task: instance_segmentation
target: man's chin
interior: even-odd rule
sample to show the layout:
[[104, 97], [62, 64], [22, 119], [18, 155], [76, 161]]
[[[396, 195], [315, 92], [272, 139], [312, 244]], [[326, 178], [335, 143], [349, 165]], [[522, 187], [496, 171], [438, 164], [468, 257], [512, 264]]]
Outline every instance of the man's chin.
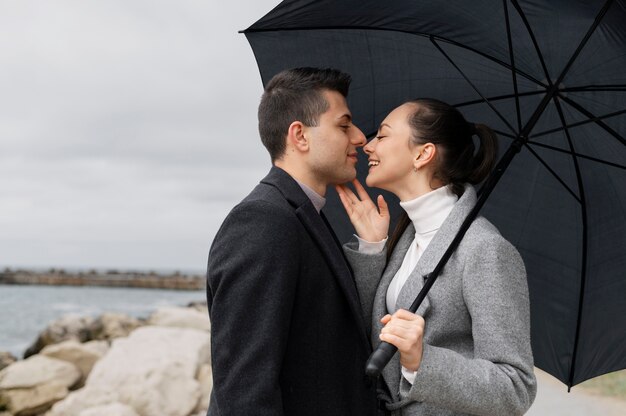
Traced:
[[352, 172], [346, 172], [345, 175], [340, 176], [342, 177], [337, 177], [336, 180], [332, 181], [333, 184], [344, 184], [352, 181], [357, 177], [357, 173], [355, 168]]

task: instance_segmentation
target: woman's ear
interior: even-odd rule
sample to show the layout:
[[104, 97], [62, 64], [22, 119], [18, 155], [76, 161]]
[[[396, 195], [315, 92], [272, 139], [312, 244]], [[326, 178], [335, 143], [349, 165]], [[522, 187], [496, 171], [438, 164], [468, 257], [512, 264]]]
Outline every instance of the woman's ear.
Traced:
[[429, 142], [422, 145], [417, 146], [417, 152], [413, 163], [414, 165], [414, 169], [418, 170], [429, 164], [435, 158], [437, 150], [436, 146], [432, 143]]
[[301, 152], [306, 152], [309, 148], [309, 144], [308, 140], [305, 135], [306, 126], [304, 126], [302, 122], [298, 121], [293, 121], [290, 125], [288, 129], [287, 138], [287, 145]]

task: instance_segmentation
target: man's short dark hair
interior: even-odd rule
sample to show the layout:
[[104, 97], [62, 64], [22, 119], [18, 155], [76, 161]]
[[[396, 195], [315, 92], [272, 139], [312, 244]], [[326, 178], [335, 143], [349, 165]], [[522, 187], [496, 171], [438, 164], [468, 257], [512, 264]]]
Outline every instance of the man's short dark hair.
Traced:
[[290, 125], [295, 121], [300, 121], [306, 126], [316, 126], [321, 115], [328, 110], [329, 105], [323, 95], [323, 90], [336, 91], [347, 97], [351, 76], [336, 69], [324, 69], [304, 67], [285, 70], [277, 74], [267, 83], [258, 109], [259, 131], [262, 142], [269, 152], [272, 162], [282, 157], [285, 151], [286, 143], [285, 139]]

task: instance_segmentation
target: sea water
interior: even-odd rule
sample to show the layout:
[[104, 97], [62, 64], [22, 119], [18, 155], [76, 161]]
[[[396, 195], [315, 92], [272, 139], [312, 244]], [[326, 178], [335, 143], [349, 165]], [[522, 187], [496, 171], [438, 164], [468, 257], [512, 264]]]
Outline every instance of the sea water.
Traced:
[[6, 285], [0, 285], [0, 351], [8, 351], [20, 359], [25, 350], [35, 341], [39, 333], [45, 329], [49, 323], [67, 314], [95, 317], [105, 312], [115, 312], [124, 313], [134, 317], [147, 317], [156, 309], [163, 306], [184, 306], [193, 301], [204, 301], [206, 297], [204, 290], [196, 291], [132, 288], [124, 288], [81, 286]]

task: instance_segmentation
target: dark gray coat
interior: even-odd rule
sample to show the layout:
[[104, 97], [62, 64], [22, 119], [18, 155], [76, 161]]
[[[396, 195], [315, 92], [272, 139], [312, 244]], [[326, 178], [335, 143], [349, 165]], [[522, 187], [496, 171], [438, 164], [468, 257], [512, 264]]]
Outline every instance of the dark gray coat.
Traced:
[[364, 375], [365, 362], [371, 351], [353, 278], [340, 248], [329, 229], [299, 185], [284, 170], [274, 167], [249, 196], [230, 212], [214, 239], [209, 255], [207, 279], [207, 296], [212, 328], [212, 344], [213, 388], [208, 416], [286, 415], [311, 416], [329, 415], [348, 416], [376, 415], [376, 399], [374, 386]]
[[[501, 236], [495, 227], [484, 218], [478, 217], [471, 226], [417, 312], [425, 318], [424, 349], [422, 363], [412, 386], [402, 377], [397, 353], [382, 374], [397, 408], [393, 415], [415, 416], [438, 415], [521, 415], [530, 407], [537, 392], [530, 341], [530, 326], [528, 288], [524, 266], [518, 251]], [[348, 244], [345, 249], [347, 257], [354, 270], [365, 314], [372, 324], [371, 337], [373, 345], [378, 345], [381, 327], [380, 318], [387, 314], [386, 293], [392, 279], [402, 263], [407, 249], [414, 240], [415, 231], [411, 223], [405, 231], [386, 265], [386, 252], [375, 255], [360, 254], [354, 244]], [[400, 293], [396, 304], [398, 308], [408, 309], [423, 286], [425, 276], [431, 272], [454, 237], [461, 224], [476, 202], [475, 190], [469, 185], [425, 251]]]

